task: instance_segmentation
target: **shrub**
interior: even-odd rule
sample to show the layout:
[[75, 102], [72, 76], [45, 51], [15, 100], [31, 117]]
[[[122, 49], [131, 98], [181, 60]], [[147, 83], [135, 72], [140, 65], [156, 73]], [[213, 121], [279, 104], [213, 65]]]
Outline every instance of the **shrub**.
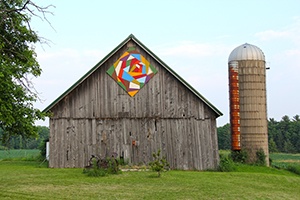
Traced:
[[128, 159], [124, 159], [124, 157], [121, 157], [118, 159], [117, 160], [119, 164], [119, 165], [124, 166], [128, 165], [129, 164], [129, 160]]
[[256, 163], [257, 165], [264, 166], [266, 165], [266, 156], [263, 149], [259, 149], [256, 153], [257, 160]]
[[89, 176], [99, 177], [100, 176], [105, 176], [109, 174], [116, 174], [121, 173], [121, 170], [119, 169], [119, 165], [117, 160], [113, 157], [105, 159], [100, 159], [94, 156], [92, 156], [90, 160], [90, 165], [86, 166], [83, 171], [83, 173], [87, 174]]
[[46, 144], [49, 140], [49, 138], [45, 138], [47, 139], [42, 140], [39, 145], [39, 147], [38, 147], [40, 151], [41, 158], [43, 161], [46, 157]]
[[242, 150], [240, 151], [231, 151], [231, 152], [230, 156], [233, 161], [239, 163], [246, 163], [247, 158], [248, 160], [248, 155], [246, 151]]
[[235, 171], [236, 169], [235, 163], [233, 161], [230, 156], [220, 154], [220, 162], [218, 167], [218, 171], [223, 172], [228, 172]]
[[116, 174], [120, 172], [118, 161], [112, 157], [113, 158], [109, 158], [107, 159], [108, 163], [108, 167], [107, 170], [108, 174]]
[[105, 176], [107, 175], [106, 171], [102, 168], [101, 169], [98, 165], [98, 161], [97, 159], [93, 159], [92, 161], [92, 165], [89, 166], [91, 167], [86, 167], [83, 172], [84, 173], [85, 173], [89, 176], [97, 177], [101, 176]]
[[160, 156], [161, 150], [159, 149], [156, 154], [155, 151], [152, 155], [154, 159], [154, 161], [149, 163], [150, 169], [153, 171], [157, 172], [158, 177], [162, 176], [161, 175], [161, 172], [165, 172], [165, 171], [169, 170], [169, 163], [167, 162], [165, 157], [162, 157]]

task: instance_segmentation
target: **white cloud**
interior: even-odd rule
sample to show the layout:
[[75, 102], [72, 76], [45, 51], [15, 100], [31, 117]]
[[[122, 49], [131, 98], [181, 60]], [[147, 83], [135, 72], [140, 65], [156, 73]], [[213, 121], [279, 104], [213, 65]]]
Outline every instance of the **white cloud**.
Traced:
[[214, 56], [222, 54], [224, 54], [224, 52], [230, 52], [230, 48], [224, 45], [220, 44], [213, 44], [199, 43], [191, 41], [182, 41], [172, 46], [162, 46], [158, 47], [158, 54], [163, 55], [170, 56], [174, 56], [195, 57], [201, 57]]
[[292, 33], [288, 31], [279, 31], [269, 30], [265, 30], [267, 31], [263, 31], [255, 34], [255, 36], [259, 38], [260, 40], [265, 41], [269, 40], [278, 39], [286, 38], [290, 37]]
[[256, 37], [262, 41], [282, 40], [292, 41], [295, 45], [296, 44], [300, 45], [300, 17], [294, 17], [293, 20], [293, 22], [289, 25], [278, 30], [270, 29], [271, 30], [266, 30], [256, 33], [255, 36]]
[[40, 62], [47, 61], [48, 61], [51, 59], [61, 59], [68, 60], [76, 58], [78, 60], [89, 58], [93, 58], [98, 59], [100, 60], [103, 56], [103, 51], [95, 50], [82, 50], [67, 48], [63, 49], [61, 49], [57, 51], [51, 52], [42, 51], [38, 51], [37, 55], [39, 55], [37, 57]]
[[46, 100], [42, 103], [38, 102], [36, 106], [43, 109], [65, 91], [73, 84], [78, 80], [87, 72], [92, 68], [104, 57], [104, 53], [98, 50], [94, 50], [74, 49], [67, 48], [65, 49], [61, 49], [57, 51], [48, 52], [42, 51], [37, 52], [38, 57], [37, 58], [41, 67], [43, 71], [40, 77], [33, 80], [35, 87], [40, 94], [41, 99]]

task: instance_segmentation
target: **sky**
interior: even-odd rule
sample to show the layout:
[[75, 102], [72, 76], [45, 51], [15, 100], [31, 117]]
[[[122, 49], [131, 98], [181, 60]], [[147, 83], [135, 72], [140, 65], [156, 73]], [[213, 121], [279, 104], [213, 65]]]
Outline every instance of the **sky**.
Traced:
[[[54, 14], [45, 15], [50, 24], [44, 19], [33, 18], [31, 22], [32, 27], [41, 37], [46, 39], [48, 43], [36, 44], [35, 48], [38, 61], [43, 71], [41, 76], [32, 80], [41, 98], [35, 105], [39, 109], [43, 110], [108, 54], [127, 37], [132, 34], [224, 114], [217, 121], [217, 126], [222, 126], [229, 122], [228, 57], [233, 49], [245, 43], [256, 45], [265, 53], [267, 67], [271, 67], [266, 76], [267, 92], [267, 106], [268, 118], [273, 118], [278, 121], [285, 115], [292, 117], [299, 113], [300, 87], [300, 0], [280, 0], [276, 1], [266, 0], [232, 0], [222, 1], [213, 0], [209, 1], [195, 0], [151, 0], [147, 1], [137, 0], [126, 1], [122, 0], [107, 1], [91, 0], [85, 2], [66, 0], [62, 1], [54, 0], [35, 1], [42, 6], [51, 4], [55, 6], [48, 9]], [[43, 125], [48, 126], [48, 121], [37, 121], [37, 125]]]

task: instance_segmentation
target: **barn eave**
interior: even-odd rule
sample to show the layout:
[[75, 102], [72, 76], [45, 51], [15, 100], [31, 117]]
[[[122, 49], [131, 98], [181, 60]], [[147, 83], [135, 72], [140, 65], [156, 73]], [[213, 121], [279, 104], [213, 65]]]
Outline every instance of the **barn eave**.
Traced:
[[186, 87], [200, 99], [210, 108], [216, 113], [216, 117], [222, 116], [223, 115], [221, 111], [220, 111], [204, 97], [195, 89], [188, 83], [182, 78], [173, 70], [157, 56], [141, 42], [132, 34], [131, 34], [114, 49], [99, 62], [90, 70], [85, 74], [76, 82], [68, 89], [48, 106], [42, 111], [44, 112], [48, 112], [60, 101], [66, 96], [74, 89], [83, 82], [94, 72], [101, 66], [113, 55], [119, 50], [128, 42], [132, 40], [137, 44], [156, 60], [159, 63], [170, 73], [175, 77]]

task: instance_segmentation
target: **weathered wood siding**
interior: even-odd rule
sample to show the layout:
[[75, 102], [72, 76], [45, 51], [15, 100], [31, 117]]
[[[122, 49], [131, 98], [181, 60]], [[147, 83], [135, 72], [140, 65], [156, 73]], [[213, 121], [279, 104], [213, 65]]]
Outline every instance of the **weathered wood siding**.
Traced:
[[[152, 153], [160, 148], [173, 169], [196, 169], [201, 170], [209, 168], [216, 168], [218, 163], [218, 154], [216, 124], [216, 113], [212, 110], [169, 72], [137, 45], [137, 50], [159, 71], [133, 98], [128, 95], [106, 72], [109, 67], [125, 52], [128, 46], [135, 46], [134, 42], [130, 41], [86, 79], [52, 108], [53, 115], [50, 119], [50, 167], [84, 167], [92, 154], [103, 157], [108, 156], [115, 152], [118, 156], [123, 155], [129, 162], [134, 164], [147, 163], [152, 160]], [[137, 145], [132, 145], [135, 140]]]

